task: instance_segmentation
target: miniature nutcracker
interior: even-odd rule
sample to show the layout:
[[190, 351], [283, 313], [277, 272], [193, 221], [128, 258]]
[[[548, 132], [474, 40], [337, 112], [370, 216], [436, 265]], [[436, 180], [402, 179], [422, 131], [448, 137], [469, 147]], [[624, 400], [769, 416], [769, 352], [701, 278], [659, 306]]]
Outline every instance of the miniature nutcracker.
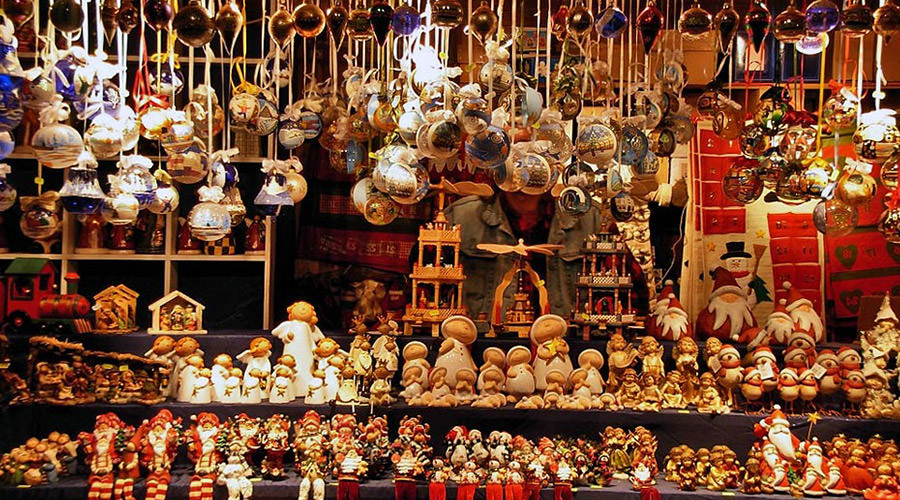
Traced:
[[572, 484], [576, 477], [575, 472], [564, 458], [560, 458], [553, 467], [553, 478], [554, 500], [572, 500]]
[[220, 423], [218, 418], [215, 414], [204, 412], [194, 418], [195, 424], [191, 426], [188, 437], [188, 455], [194, 463], [194, 471], [189, 484], [189, 495], [192, 500], [213, 500], [213, 486], [216, 480], [216, 475], [221, 461], [219, 451]]
[[428, 475], [429, 486], [428, 493], [428, 500], [446, 500], [446, 483], [450, 476], [450, 470], [445, 464], [444, 460], [440, 458], [435, 458], [432, 462]]
[[287, 309], [289, 319], [272, 330], [272, 335], [281, 340], [284, 344], [283, 354], [292, 356], [295, 362], [296, 376], [293, 382], [293, 397], [305, 397], [313, 377], [312, 373], [314, 361], [313, 350], [324, 335], [316, 325], [318, 321], [314, 308], [310, 303], [300, 301], [293, 304]]
[[463, 466], [462, 470], [458, 473], [457, 480], [457, 500], [473, 500], [477, 488], [481, 481], [478, 465], [474, 461], [468, 460]]
[[288, 418], [281, 414], [274, 414], [267, 419], [263, 427], [262, 441], [263, 447], [266, 451], [266, 456], [261, 465], [261, 470], [264, 477], [269, 480], [279, 481], [286, 479], [284, 468], [284, 455], [288, 448], [288, 434], [290, 426], [290, 422]]
[[361, 478], [365, 476], [368, 464], [359, 454], [355, 447], [351, 447], [344, 456], [339, 465], [337, 496], [337, 500], [358, 500], [359, 496], [359, 483]]
[[119, 453], [116, 449], [117, 434], [126, 426], [113, 412], [96, 416], [94, 430], [90, 433], [81, 433], [79, 437], [85, 452], [90, 470], [88, 498], [92, 499], [111, 500], [114, 488], [115, 480], [114, 474], [116, 466], [120, 459]]
[[147, 500], [165, 500], [171, 477], [170, 472], [180, 439], [179, 434], [180, 419], [175, 419], [169, 410], [163, 409], [148, 421], [144, 421], [136, 434], [135, 438], [139, 445], [141, 465], [148, 471], [145, 480]]

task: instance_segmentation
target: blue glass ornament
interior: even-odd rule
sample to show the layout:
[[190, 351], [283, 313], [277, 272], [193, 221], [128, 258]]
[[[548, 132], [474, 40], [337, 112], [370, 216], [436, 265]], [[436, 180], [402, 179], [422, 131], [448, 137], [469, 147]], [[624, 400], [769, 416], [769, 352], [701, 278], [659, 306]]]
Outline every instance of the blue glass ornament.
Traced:
[[816, 33], [824, 33], [833, 30], [840, 23], [840, 11], [836, 4], [830, 0], [818, 0], [808, 5], [805, 12], [807, 30]]
[[402, 36], [408, 36], [413, 34], [420, 25], [420, 15], [418, 11], [408, 4], [404, 4], [393, 11], [391, 27], [395, 34]]
[[504, 130], [492, 125], [478, 135], [472, 135], [467, 138], [465, 145], [465, 149], [467, 157], [467, 163], [471, 166], [479, 168], [493, 168], [505, 162], [509, 154], [510, 148], [510, 138]]
[[4, 159], [10, 155], [13, 151], [15, 147], [15, 143], [14, 139], [12, 135], [9, 131], [0, 132], [0, 160]]
[[68, 170], [66, 180], [59, 192], [63, 208], [73, 214], [83, 215], [96, 213], [101, 206], [105, 196], [98, 182], [97, 165], [97, 160], [90, 152], [84, 151], [79, 158], [77, 166], [72, 167]]
[[624, 30], [627, 26], [628, 22], [628, 18], [625, 13], [614, 5], [603, 10], [598, 17], [595, 23], [595, 28], [601, 37], [609, 39], [618, 37]]
[[620, 136], [617, 145], [616, 158], [618, 158], [620, 163], [626, 165], [636, 165], [643, 161], [649, 149], [649, 142], [643, 131], [634, 125], [627, 124], [622, 127]]
[[19, 90], [14, 88], [9, 90], [0, 90], [0, 131], [10, 131], [19, 125], [24, 115], [24, 109], [19, 94]]
[[294, 204], [286, 185], [286, 179], [284, 175], [280, 173], [269, 173], [263, 185], [254, 200], [254, 204], [263, 216], [277, 216], [282, 206], [291, 206]]

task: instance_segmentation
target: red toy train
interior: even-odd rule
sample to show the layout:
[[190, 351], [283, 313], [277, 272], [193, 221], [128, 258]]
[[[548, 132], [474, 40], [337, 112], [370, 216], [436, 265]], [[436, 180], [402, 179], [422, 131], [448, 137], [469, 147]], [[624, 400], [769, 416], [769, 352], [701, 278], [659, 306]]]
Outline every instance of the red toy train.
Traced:
[[91, 305], [88, 299], [77, 293], [78, 275], [72, 272], [65, 276], [69, 293], [65, 294], [58, 293], [56, 268], [48, 259], [38, 258], [16, 258], [6, 269], [3, 276], [2, 298], [0, 298], [0, 314], [5, 320], [5, 328], [14, 332], [31, 333], [89, 333], [93, 329], [88, 317], [91, 312]]

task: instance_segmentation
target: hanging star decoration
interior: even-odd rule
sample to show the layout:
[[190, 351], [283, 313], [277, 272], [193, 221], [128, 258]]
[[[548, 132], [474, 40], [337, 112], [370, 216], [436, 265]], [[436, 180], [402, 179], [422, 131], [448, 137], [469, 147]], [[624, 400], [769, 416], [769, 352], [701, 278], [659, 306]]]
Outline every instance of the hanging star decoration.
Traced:
[[812, 431], [816, 423], [821, 419], [821, 415], [817, 412], [812, 412], [814, 413], [809, 414], [807, 420], [809, 424], [808, 432], [807, 436], [807, 440], [810, 440], [811, 438]]

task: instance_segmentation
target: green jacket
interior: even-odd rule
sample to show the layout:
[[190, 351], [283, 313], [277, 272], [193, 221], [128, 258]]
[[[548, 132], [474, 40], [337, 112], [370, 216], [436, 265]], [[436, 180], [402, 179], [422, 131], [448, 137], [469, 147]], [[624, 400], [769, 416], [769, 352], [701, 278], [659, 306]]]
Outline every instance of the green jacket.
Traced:
[[[517, 241], [497, 196], [490, 198], [470, 196], [457, 200], [444, 211], [448, 221], [461, 226], [461, 260], [466, 278], [464, 285], [464, 301], [469, 315], [474, 318], [484, 311], [489, 321], [494, 291], [505, 273], [516, 261], [515, 257], [508, 255], [498, 255], [478, 249], [476, 245], [480, 243], [490, 243], [515, 245]], [[551, 311], [568, 319], [572, 314], [576, 275], [582, 268], [581, 260], [583, 240], [589, 235], [601, 230], [603, 226], [600, 207], [596, 204], [590, 213], [576, 219], [556, 211], [550, 226], [547, 243], [565, 246], [553, 256], [547, 257], [547, 275], [543, 277], [546, 284]], [[515, 285], [506, 288], [504, 310], [511, 307]]]

